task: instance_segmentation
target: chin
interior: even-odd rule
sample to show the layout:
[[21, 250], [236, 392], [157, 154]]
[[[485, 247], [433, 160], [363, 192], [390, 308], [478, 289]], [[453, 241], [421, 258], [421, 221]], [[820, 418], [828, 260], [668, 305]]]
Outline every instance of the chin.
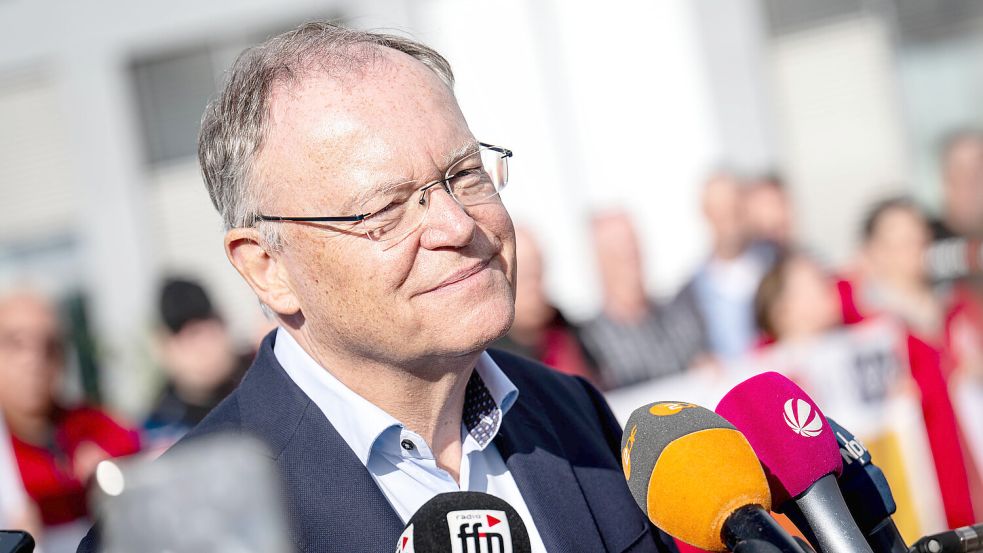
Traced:
[[514, 307], [511, 301], [486, 300], [469, 308], [452, 313], [444, 313], [440, 315], [444, 322], [444, 330], [439, 333], [443, 336], [443, 341], [446, 348], [463, 354], [483, 350], [498, 339], [505, 335], [511, 326], [514, 319]]

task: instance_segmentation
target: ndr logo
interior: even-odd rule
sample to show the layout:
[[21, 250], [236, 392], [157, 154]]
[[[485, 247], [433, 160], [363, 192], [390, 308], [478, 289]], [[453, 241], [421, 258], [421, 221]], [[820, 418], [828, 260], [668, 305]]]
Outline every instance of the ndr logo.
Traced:
[[638, 427], [636, 423], [631, 429], [630, 434], [622, 451], [622, 463], [626, 479], [630, 479], [631, 473], [631, 454], [636, 438]]
[[452, 511], [447, 514], [447, 521], [450, 532], [451, 548], [451, 553], [513, 553], [511, 534], [505, 512], [492, 510], [468, 510], [466, 511]]
[[784, 405], [784, 419], [786, 424], [796, 433], [802, 436], [809, 437], [815, 437], [822, 433], [823, 426], [823, 422], [817, 409], [815, 413], [812, 406], [807, 402], [801, 399], [788, 399]]

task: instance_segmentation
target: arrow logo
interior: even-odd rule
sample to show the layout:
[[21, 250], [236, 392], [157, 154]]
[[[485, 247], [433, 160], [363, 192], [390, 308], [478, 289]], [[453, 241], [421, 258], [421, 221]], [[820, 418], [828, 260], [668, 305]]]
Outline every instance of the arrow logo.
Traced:
[[[823, 428], [823, 422], [818, 411], [813, 412], [813, 407], [807, 402], [801, 399], [788, 399], [784, 405], [784, 419], [786, 424], [796, 433], [805, 437], [814, 437], [820, 435]], [[812, 417], [810, 421], [810, 414]]]
[[488, 526], [492, 527], [500, 523], [502, 521], [501, 520], [490, 515], [485, 515], [487, 516]]

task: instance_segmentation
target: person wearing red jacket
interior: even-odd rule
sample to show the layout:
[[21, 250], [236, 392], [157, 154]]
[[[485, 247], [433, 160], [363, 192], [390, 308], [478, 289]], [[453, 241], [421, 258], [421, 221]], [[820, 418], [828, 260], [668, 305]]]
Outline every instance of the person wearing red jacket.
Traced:
[[108, 458], [133, 454], [139, 450], [138, 434], [126, 429], [100, 410], [90, 407], [67, 408], [59, 405], [55, 398], [65, 359], [65, 349], [58, 319], [53, 308], [46, 300], [29, 293], [13, 293], [0, 298], [0, 410], [9, 429], [12, 448], [26, 492], [37, 508], [45, 530], [39, 540], [47, 552], [61, 549], [56, 543], [70, 543], [73, 538], [67, 534], [77, 533], [75, 544], [82, 536], [88, 515], [85, 487], [99, 462]]
[[954, 528], [976, 523], [969, 476], [975, 474], [972, 458], [967, 455], [961, 430], [950, 395], [946, 377], [951, 371], [953, 360], [944, 338], [945, 307], [932, 288], [923, 261], [931, 238], [929, 225], [924, 215], [912, 200], [902, 197], [885, 200], [869, 211], [864, 227], [861, 273], [851, 282], [841, 282], [839, 287], [843, 300], [845, 323], [850, 324], [875, 315], [894, 316], [904, 323], [908, 331], [907, 344], [911, 374], [920, 391], [923, 415], [934, 461], [948, 526]]

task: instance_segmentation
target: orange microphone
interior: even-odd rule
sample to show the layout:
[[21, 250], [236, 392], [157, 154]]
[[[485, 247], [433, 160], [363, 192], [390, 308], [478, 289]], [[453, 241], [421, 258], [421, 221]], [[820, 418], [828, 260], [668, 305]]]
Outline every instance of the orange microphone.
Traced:
[[710, 410], [684, 402], [658, 402], [641, 407], [633, 412], [625, 428], [622, 443], [622, 463], [629, 488], [638, 505], [654, 524], [677, 539], [699, 548], [716, 551], [804, 553], [802, 548], [767, 512], [771, 506], [771, 493], [759, 460], [743, 435], [724, 419]]

